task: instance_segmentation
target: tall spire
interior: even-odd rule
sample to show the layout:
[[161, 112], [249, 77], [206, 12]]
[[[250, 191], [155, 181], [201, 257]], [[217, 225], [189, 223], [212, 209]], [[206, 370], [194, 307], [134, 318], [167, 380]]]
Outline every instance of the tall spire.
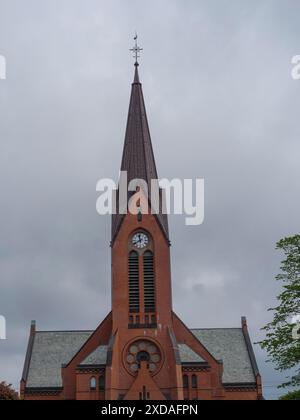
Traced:
[[158, 179], [148, 122], [142, 88], [139, 77], [138, 64], [135, 64], [135, 70], [134, 79], [132, 86], [127, 125], [125, 138], [123, 154], [121, 167], [121, 171], [127, 171], [129, 182], [134, 179], [144, 179], [150, 187], [151, 179]]
[[[125, 139], [121, 167], [121, 171], [127, 171], [128, 183], [135, 179], [141, 179], [147, 182], [148, 188], [150, 190], [152, 179], [158, 180], [158, 176], [155, 161], [148, 122], [142, 87], [140, 81], [138, 67], [140, 66], [136, 60], [135, 65], [134, 81], [132, 85]], [[120, 215], [114, 215], [112, 222], [112, 240], [116, 236], [123, 219]], [[168, 238], [168, 223], [166, 215], [158, 214], [157, 218], [166, 237]]]

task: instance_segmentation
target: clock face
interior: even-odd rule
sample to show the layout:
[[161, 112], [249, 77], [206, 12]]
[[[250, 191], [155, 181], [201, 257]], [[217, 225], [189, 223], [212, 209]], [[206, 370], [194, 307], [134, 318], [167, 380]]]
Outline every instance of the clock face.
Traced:
[[132, 241], [133, 245], [139, 249], [143, 249], [144, 248], [148, 245], [149, 241], [148, 237], [146, 234], [142, 233], [138, 233], [133, 236]]

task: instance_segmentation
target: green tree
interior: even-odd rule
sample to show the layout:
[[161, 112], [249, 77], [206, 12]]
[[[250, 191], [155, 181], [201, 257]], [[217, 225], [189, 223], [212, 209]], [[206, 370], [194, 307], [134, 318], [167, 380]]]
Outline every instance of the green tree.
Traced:
[[19, 400], [18, 393], [13, 390], [11, 386], [11, 385], [4, 383], [6, 382], [1, 382], [0, 385], [0, 400]]
[[285, 401], [289, 401], [289, 400], [293, 401], [300, 400], [300, 391], [294, 391], [296, 392], [291, 392], [286, 395], [279, 398], [279, 400]]
[[281, 272], [275, 279], [283, 283], [283, 290], [277, 298], [279, 303], [277, 307], [268, 310], [274, 312], [274, 320], [267, 325], [263, 329], [266, 333], [266, 339], [260, 343], [261, 347], [266, 350], [270, 358], [269, 360], [275, 364], [277, 369], [281, 372], [291, 370], [296, 373], [290, 375], [286, 383], [282, 384], [281, 387], [296, 386], [300, 386], [300, 347], [299, 332], [300, 326], [291, 320], [300, 315], [300, 235], [286, 238], [278, 242], [276, 248], [284, 253], [285, 259], [281, 264]]

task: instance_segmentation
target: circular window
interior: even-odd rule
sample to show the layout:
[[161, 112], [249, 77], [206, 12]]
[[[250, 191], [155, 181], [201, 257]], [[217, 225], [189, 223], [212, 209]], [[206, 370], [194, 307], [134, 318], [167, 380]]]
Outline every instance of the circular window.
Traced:
[[130, 365], [130, 368], [132, 372], [136, 373], [138, 371], [139, 367], [139, 365], [138, 365], [134, 363]]
[[151, 361], [154, 363], [158, 363], [160, 362], [160, 358], [159, 354], [153, 354], [151, 357]]
[[148, 368], [151, 375], [156, 375], [159, 371], [161, 367], [162, 363], [162, 355], [160, 350], [158, 346], [152, 342], [143, 340], [140, 340], [130, 344], [125, 350], [124, 353], [124, 360], [125, 366], [128, 372], [132, 375], [136, 375], [140, 367], [142, 362], [147, 363]]
[[130, 349], [130, 353], [132, 354], [136, 354], [138, 351], [138, 347], [136, 346], [132, 346]]
[[149, 368], [150, 372], [155, 372], [156, 370], [156, 365], [152, 363], [149, 365]]
[[136, 358], [132, 355], [130, 353], [127, 357], [127, 362], [130, 364], [134, 363], [135, 359]]

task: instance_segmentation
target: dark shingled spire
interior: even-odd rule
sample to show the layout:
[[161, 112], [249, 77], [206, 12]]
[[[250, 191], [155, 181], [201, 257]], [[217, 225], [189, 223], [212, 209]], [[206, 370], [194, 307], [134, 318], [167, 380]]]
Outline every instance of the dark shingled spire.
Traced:
[[[146, 111], [142, 88], [139, 77], [138, 66], [136, 62], [134, 80], [132, 86], [128, 117], [121, 167], [121, 171], [127, 171], [128, 178], [128, 182], [134, 179], [141, 179], [146, 181], [150, 190], [151, 179], [158, 179], [155, 161]], [[112, 222], [112, 242], [115, 238], [123, 221], [124, 215], [113, 215]], [[167, 239], [168, 239], [168, 220], [166, 215], [160, 214], [157, 217], [159, 223]]]
[[122, 171], [127, 171], [129, 182], [134, 179], [143, 179], [150, 185], [151, 179], [158, 179], [153, 151], [147, 118], [141, 83], [140, 83], [137, 63], [135, 66], [135, 72], [134, 81], [132, 85], [132, 89], [129, 110], [126, 133], [121, 168]]

